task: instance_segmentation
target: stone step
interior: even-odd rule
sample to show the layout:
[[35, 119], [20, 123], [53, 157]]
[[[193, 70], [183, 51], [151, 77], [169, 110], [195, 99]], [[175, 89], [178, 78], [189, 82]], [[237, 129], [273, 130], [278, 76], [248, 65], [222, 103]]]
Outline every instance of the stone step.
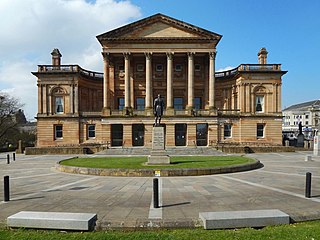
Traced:
[[7, 225], [10, 227], [33, 228], [48, 229], [67, 230], [71, 230], [88, 231], [94, 229], [97, 218], [97, 214], [87, 213], [79, 213], [57, 212], [40, 212], [26, 211], [22, 211], [8, 217], [7, 220]]
[[282, 211], [275, 209], [269, 210], [262, 210], [240, 211], [235, 211], [213, 212], [199, 212], [199, 218], [203, 221], [204, 229], [223, 229], [251, 227], [261, 227], [277, 225], [284, 224], [290, 224], [290, 216]]

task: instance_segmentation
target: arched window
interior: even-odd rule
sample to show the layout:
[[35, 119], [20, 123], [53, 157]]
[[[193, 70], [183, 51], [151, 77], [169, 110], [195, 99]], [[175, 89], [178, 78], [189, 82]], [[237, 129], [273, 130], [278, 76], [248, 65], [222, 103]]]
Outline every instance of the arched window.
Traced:
[[56, 114], [63, 114], [65, 111], [65, 98], [66, 92], [63, 88], [59, 87], [58, 87], [54, 89], [53, 88], [52, 94], [53, 112]]
[[265, 87], [261, 86], [259, 86], [254, 89], [255, 96], [255, 100], [254, 104], [255, 104], [254, 108], [256, 113], [261, 113], [265, 112], [265, 102], [266, 102], [265, 98], [266, 94], [266, 90]]

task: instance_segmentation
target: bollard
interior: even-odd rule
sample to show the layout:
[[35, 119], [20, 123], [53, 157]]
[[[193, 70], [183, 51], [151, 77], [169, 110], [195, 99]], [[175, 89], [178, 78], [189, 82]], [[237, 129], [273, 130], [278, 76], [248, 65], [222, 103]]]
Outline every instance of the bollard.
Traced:
[[307, 198], [311, 198], [311, 180], [312, 174], [309, 172], [307, 172], [306, 175], [306, 182], [305, 197]]
[[6, 202], [10, 200], [9, 185], [9, 176], [4, 176], [4, 202]]
[[11, 155], [7, 154], [7, 164], [10, 164], [10, 156]]
[[17, 160], [16, 159], [16, 155], [17, 154], [13, 153], [13, 161]]
[[153, 202], [154, 208], [159, 208], [159, 182], [157, 178], [154, 178], [153, 181]]

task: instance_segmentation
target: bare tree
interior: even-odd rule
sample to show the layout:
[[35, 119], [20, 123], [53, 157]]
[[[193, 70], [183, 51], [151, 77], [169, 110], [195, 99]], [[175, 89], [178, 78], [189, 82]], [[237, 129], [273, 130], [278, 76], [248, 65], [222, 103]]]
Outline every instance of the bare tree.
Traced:
[[17, 131], [17, 127], [16, 129], [18, 123], [15, 118], [15, 113], [23, 106], [19, 101], [18, 99], [6, 93], [2, 92], [0, 92], [0, 143], [3, 147], [3, 145], [10, 140], [10, 136], [13, 132]]

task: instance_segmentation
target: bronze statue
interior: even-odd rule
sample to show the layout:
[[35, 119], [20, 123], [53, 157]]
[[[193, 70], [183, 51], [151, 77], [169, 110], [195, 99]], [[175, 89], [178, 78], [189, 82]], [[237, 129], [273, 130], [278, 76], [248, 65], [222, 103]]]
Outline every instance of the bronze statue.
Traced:
[[163, 98], [162, 100], [160, 95], [159, 93], [156, 99], [155, 97], [153, 109], [155, 117], [155, 121], [154, 126], [160, 126], [161, 118], [163, 114], [164, 105]]

